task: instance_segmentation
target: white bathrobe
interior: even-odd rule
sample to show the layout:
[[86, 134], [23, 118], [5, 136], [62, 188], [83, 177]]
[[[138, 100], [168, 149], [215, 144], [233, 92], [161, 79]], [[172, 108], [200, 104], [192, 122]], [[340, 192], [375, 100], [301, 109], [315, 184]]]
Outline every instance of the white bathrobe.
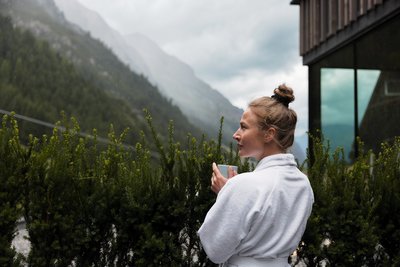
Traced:
[[292, 154], [276, 154], [262, 159], [258, 164], [253, 172], [239, 174], [229, 180], [218, 194], [216, 202], [209, 211], [201, 227], [198, 232], [202, 245], [210, 260], [216, 263], [225, 263], [232, 257], [248, 257], [258, 259], [266, 259], [287, 258], [297, 247], [305, 230], [307, 221], [311, 212], [314, 199], [313, 193], [307, 176], [299, 170]]

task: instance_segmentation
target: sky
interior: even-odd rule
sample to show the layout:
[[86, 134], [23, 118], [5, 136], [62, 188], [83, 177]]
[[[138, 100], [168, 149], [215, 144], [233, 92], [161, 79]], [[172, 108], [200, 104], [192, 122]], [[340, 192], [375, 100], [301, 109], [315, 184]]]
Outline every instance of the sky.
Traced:
[[148, 37], [158, 44], [165, 52], [176, 57], [190, 66], [198, 77], [220, 92], [236, 106], [244, 109], [251, 100], [264, 95], [271, 96], [274, 88], [283, 82], [294, 89], [296, 100], [290, 105], [298, 113], [298, 123], [296, 135], [303, 135], [308, 129], [308, 80], [307, 67], [302, 65], [302, 59], [299, 54], [299, 7], [291, 5], [289, 0], [133, 0], [77, 0], [88, 8], [99, 13], [110, 26], [122, 34], [140, 33]]

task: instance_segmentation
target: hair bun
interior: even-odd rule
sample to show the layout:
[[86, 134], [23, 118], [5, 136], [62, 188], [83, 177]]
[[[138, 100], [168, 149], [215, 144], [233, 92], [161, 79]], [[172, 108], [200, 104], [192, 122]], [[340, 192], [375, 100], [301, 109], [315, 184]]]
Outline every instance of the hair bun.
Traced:
[[287, 107], [288, 107], [289, 103], [293, 102], [295, 98], [293, 94], [293, 92], [292, 88], [289, 87], [284, 84], [280, 85], [279, 84], [278, 88], [274, 89], [274, 95], [270, 97], [281, 103]]

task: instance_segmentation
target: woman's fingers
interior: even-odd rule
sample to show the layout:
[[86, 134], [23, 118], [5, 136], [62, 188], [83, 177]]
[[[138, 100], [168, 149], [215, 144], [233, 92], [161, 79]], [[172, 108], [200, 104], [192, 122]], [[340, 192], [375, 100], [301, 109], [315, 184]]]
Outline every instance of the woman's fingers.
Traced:
[[216, 163], [214, 161], [212, 164], [212, 169], [214, 174], [218, 176], [222, 176], [222, 175]]
[[225, 184], [227, 180], [228, 179], [224, 177], [219, 170], [217, 165], [214, 162], [212, 165], [213, 173], [211, 179], [211, 188], [213, 192], [218, 193], [222, 188]]

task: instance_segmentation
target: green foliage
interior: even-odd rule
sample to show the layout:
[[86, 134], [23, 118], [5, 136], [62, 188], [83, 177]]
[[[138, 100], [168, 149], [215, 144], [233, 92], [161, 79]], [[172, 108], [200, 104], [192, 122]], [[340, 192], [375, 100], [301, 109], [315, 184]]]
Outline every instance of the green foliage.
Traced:
[[382, 144], [382, 149], [377, 158], [374, 167], [372, 175], [373, 177], [373, 183], [371, 187], [376, 198], [377, 206], [377, 216], [376, 220], [380, 227], [378, 232], [381, 237], [380, 243], [383, 249], [383, 253], [380, 256], [384, 258], [388, 255], [390, 255], [388, 262], [394, 266], [400, 265], [400, 210], [400, 137], [397, 137], [392, 145], [386, 144]]
[[17, 262], [14, 262], [15, 252], [10, 246], [15, 234], [16, 222], [22, 215], [22, 207], [21, 203], [22, 197], [21, 185], [25, 183], [26, 170], [26, 162], [30, 152], [23, 149], [20, 144], [18, 136], [18, 128], [15, 120], [9, 120], [7, 116], [4, 116], [2, 122], [0, 130], [0, 266], [13, 266], [17, 266]]
[[[152, 152], [143, 133], [133, 152], [122, 144], [128, 132], [117, 134], [111, 126], [109, 133], [109, 145], [105, 149], [97, 144], [95, 131], [94, 140], [78, 136], [79, 126], [74, 119], [64, 121], [65, 131], [55, 128], [50, 136], [31, 137], [28, 146], [20, 144], [18, 125], [13, 117], [4, 116], [0, 133], [0, 177], [2, 186], [0, 190], [1, 205], [0, 220], [1, 228], [0, 251], [0, 261], [2, 265], [19, 266], [21, 257], [11, 247], [17, 219], [24, 215], [27, 225], [32, 249], [26, 261], [29, 266], [67, 266], [73, 262], [77, 266], [213, 266], [202, 249], [196, 233], [215, 198], [209, 187], [212, 161], [239, 165], [240, 172], [251, 170], [252, 166], [247, 162], [241, 162], [232, 148], [227, 151], [222, 148], [220, 135], [217, 141], [198, 140], [189, 134], [184, 149], [174, 138], [174, 125], [170, 123], [168, 141], [162, 141], [154, 126], [150, 114], [146, 112], [150, 133], [158, 152]], [[306, 231], [297, 251], [297, 259], [312, 267], [324, 262], [331, 266], [395, 266], [399, 265], [400, 207], [400, 137], [392, 144], [383, 144], [381, 152], [376, 156], [370, 151], [363, 151], [360, 141], [360, 157], [350, 165], [344, 161], [344, 151], [339, 149], [330, 155], [329, 143], [313, 137], [313, 150], [309, 150], [308, 159], [313, 158], [306, 170], [315, 194], [315, 203]]]
[[331, 155], [328, 142], [313, 136], [313, 150], [308, 152], [308, 159], [313, 158], [313, 162], [307, 161], [309, 168], [306, 170], [314, 191], [315, 201], [312, 214], [309, 220], [305, 234], [298, 250], [298, 257], [310, 266], [316, 266], [324, 261], [328, 266], [397, 266], [399, 262], [400, 218], [399, 208], [400, 202], [400, 186], [399, 181], [400, 163], [399, 159], [400, 151], [400, 141], [399, 137], [392, 145], [382, 144], [382, 151], [374, 161], [375, 155], [370, 151], [364, 151], [362, 143], [359, 139], [360, 155], [350, 166], [345, 160], [343, 149], [338, 149]]
[[191, 135], [187, 137], [186, 149], [182, 149], [180, 143], [174, 140], [174, 125], [170, 122], [168, 142], [162, 142], [153, 125], [151, 116], [147, 111], [148, 126], [158, 152], [151, 152], [143, 133], [141, 142], [137, 143], [135, 151], [131, 151], [122, 144], [127, 135], [126, 131], [119, 135], [111, 128], [109, 132], [110, 145], [104, 150], [97, 145], [95, 131], [94, 140], [78, 136], [79, 126], [75, 120], [62, 122], [66, 131], [61, 131], [62, 127], [55, 128], [50, 136], [43, 135], [40, 139], [31, 136], [27, 147], [20, 145], [18, 138], [18, 128], [15, 118], [4, 116], [1, 134], [1, 156], [2, 175], [10, 186], [3, 188], [1, 196], [10, 203], [4, 209], [8, 213], [1, 213], [0, 221], [8, 224], [7, 233], [1, 235], [8, 238], [0, 240], [0, 247], [9, 254], [2, 261], [8, 263], [19, 264], [14, 258], [15, 254], [10, 248], [16, 221], [21, 215], [25, 217], [31, 245], [31, 251], [26, 261], [29, 266], [67, 266], [73, 262], [77, 266], [212, 266], [200, 246], [197, 232], [209, 208], [215, 200], [215, 195], [211, 192], [209, 182], [212, 161], [239, 165], [240, 171], [247, 171], [250, 166], [246, 161], [243, 165], [234, 150], [226, 151], [221, 148], [221, 133], [217, 142], [208, 141], [204, 138], [199, 141]]

